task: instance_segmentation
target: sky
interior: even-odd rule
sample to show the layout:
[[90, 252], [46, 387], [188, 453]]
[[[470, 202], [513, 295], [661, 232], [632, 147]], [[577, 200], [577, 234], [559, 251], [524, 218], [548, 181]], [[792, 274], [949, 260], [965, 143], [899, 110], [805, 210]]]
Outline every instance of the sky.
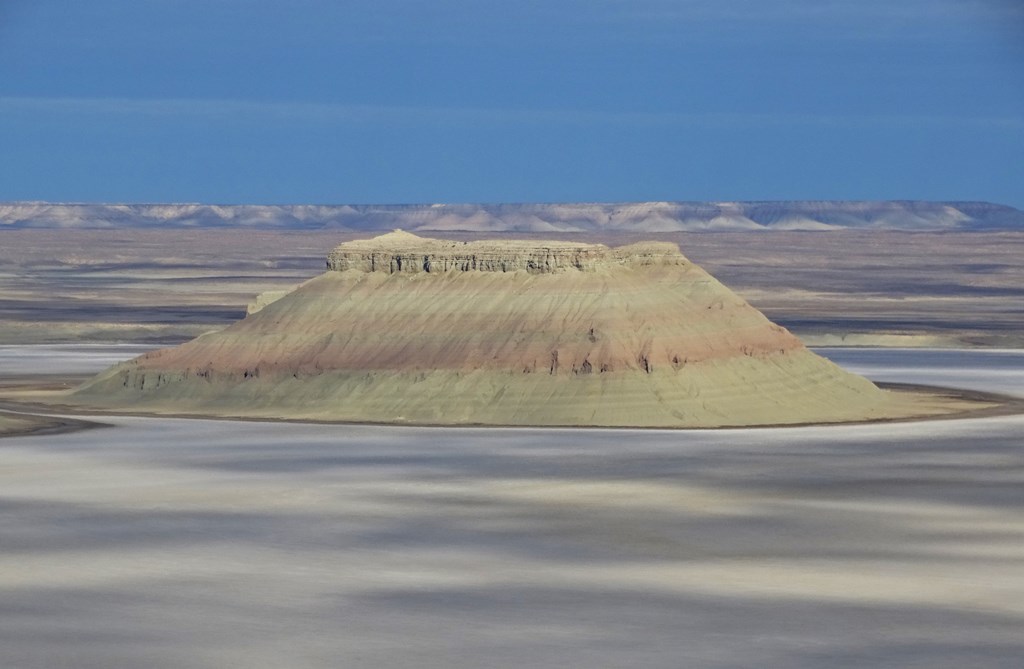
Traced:
[[88, 0], [0, 0], [0, 201], [280, 203], [361, 203], [853, 199], [989, 200], [1024, 208], [1024, 0]]

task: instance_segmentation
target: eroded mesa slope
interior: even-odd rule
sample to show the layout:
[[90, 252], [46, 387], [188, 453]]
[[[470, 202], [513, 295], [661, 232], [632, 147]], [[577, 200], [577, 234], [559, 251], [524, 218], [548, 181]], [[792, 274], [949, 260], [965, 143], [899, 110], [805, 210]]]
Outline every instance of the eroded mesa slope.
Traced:
[[95, 407], [222, 415], [449, 424], [575, 425], [684, 427], [841, 421], [898, 415], [891, 394], [811, 353], [795, 338], [686, 259], [673, 244], [647, 243], [617, 248], [591, 244], [547, 242], [449, 242], [397, 232], [373, 239], [342, 244], [328, 256], [328, 271], [229, 327], [174, 348], [157, 351], [112, 368], [74, 393], [75, 401]]

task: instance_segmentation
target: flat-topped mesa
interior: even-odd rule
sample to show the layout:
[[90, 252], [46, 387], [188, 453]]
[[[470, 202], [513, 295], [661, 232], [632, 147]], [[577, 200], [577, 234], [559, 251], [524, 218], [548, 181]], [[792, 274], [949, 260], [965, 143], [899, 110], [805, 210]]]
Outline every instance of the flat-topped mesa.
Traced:
[[302, 418], [389, 423], [697, 427], [823, 422], [906, 415], [907, 407], [892, 404], [891, 395], [809, 351], [795, 338], [693, 263], [688, 262], [673, 243], [645, 242], [617, 248], [573, 242], [505, 240], [462, 242], [422, 238], [398, 231], [381, 237], [342, 244], [329, 256], [327, 271], [282, 296], [265, 295], [242, 321], [173, 348], [155, 351], [113, 367], [74, 392], [72, 401], [86, 407], [235, 416]]
[[686, 260], [675, 245], [670, 243], [647, 242], [612, 249], [602, 244], [514, 240], [466, 242], [424, 238], [399, 230], [371, 239], [346, 242], [335, 248], [327, 257], [327, 268], [331, 270], [393, 273], [500, 272], [524, 271], [533, 275], [566, 271], [593, 271], [602, 266], [619, 265], [686, 264]]

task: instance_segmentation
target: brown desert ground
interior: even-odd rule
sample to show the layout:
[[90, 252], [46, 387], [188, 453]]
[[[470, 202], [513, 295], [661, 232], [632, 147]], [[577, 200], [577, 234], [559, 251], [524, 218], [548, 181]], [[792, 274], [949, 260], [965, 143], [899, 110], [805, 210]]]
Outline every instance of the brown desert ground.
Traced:
[[0, 436], [4, 436], [22, 434], [42, 424], [42, 419], [34, 416], [22, 416], [15, 414], [0, 413]]
[[[51, 435], [99, 426], [98, 423], [70, 418], [24, 413], [15, 413], [0, 411], [0, 437]], [[39, 391], [34, 385], [28, 386], [32, 394], [46, 393], [46, 391]], [[0, 392], [11, 392], [7, 390], [0, 390]], [[19, 394], [16, 390], [15, 395]]]
[[[646, 233], [642, 237], [679, 244], [684, 254], [768, 316], [812, 345], [1023, 346], [1024, 338], [1024, 232], [898, 232], [879, 230], [835, 230], [819, 232], [730, 232]], [[215, 229], [153, 230], [105, 229], [0, 229], [0, 343], [37, 343], [83, 341], [127, 341], [177, 343], [240, 319], [257, 294], [275, 290], [288, 290], [322, 272], [326, 253], [341, 241], [373, 235], [348, 232]], [[639, 241], [636, 235], [589, 233], [571, 236], [571, 240], [619, 245]], [[479, 234], [437, 234], [464, 241], [487, 237]]]

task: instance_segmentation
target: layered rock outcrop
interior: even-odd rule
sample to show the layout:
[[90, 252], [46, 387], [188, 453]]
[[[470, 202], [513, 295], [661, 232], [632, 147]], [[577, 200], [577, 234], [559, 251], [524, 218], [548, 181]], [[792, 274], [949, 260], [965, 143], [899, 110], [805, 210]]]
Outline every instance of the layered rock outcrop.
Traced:
[[603, 245], [568, 242], [481, 241], [463, 242], [422, 238], [400, 230], [373, 239], [350, 242], [341, 245], [328, 254], [327, 265], [328, 270], [395, 273], [494, 272], [526, 272], [530, 274], [544, 274], [571, 270], [592, 271], [603, 265], [646, 263], [681, 264], [685, 261], [674, 244], [653, 242], [638, 244], [613, 250]]
[[174, 348], [154, 352], [108, 370], [75, 393], [74, 400], [90, 406], [221, 415], [444, 424], [577, 425], [686, 427], [839, 421], [898, 415], [892, 396], [807, 350], [796, 337], [774, 323], [685, 258], [673, 244], [646, 243], [616, 248], [588, 244], [537, 242], [449, 242], [397, 232], [373, 239], [342, 244], [330, 254], [327, 271], [230, 327]]

